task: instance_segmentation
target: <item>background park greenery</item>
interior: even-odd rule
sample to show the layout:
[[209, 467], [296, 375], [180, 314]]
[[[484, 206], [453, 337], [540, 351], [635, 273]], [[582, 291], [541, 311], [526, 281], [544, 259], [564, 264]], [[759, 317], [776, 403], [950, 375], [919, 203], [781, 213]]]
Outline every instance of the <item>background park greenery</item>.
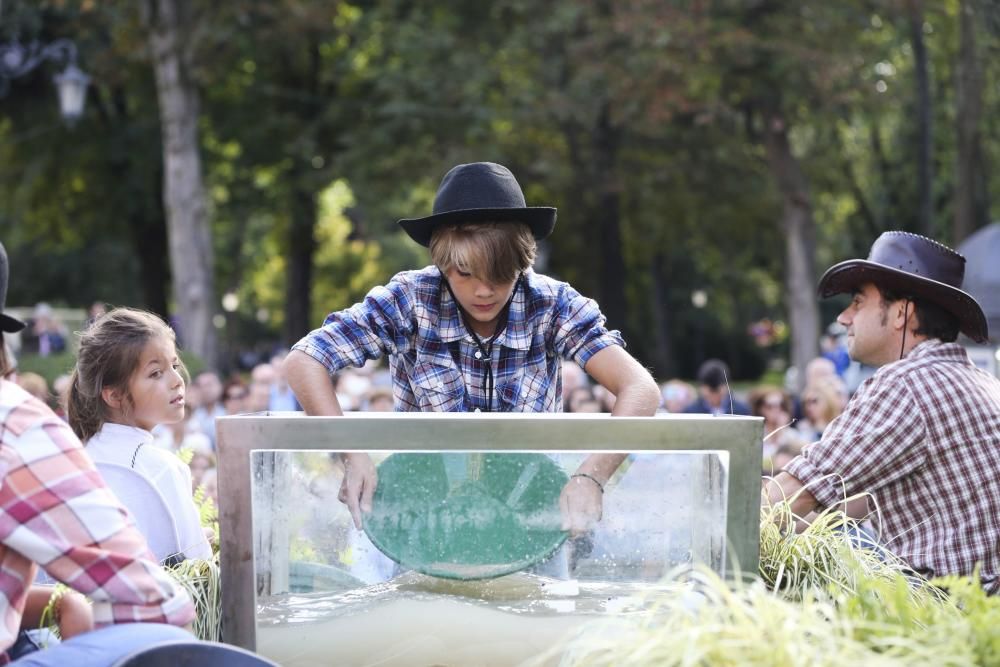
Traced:
[[[613, 327], [623, 329], [631, 350], [661, 378], [691, 375], [703, 355], [727, 358], [738, 378], [758, 376], [768, 355], [800, 363], [816, 353], [820, 328], [833, 319], [837, 305], [817, 303], [814, 288], [820, 269], [841, 258], [863, 255], [878, 232], [903, 228], [955, 244], [995, 216], [1000, 159], [1000, 5], [993, 0], [730, 0], [374, 1], [288, 0], [4, 0], [0, 8], [0, 41], [71, 37], [80, 49], [80, 66], [93, 77], [85, 116], [72, 128], [59, 121], [49, 68], [15, 80], [0, 104], [0, 235], [15, 271], [7, 303], [26, 306], [42, 300], [82, 308], [95, 300], [146, 307], [192, 323], [187, 345], [210, 364], [231, 368], [237, 349], [296, 340], [332, 310], [347, 306], [396, 271], [426, 264], [427, 254], [399, 233], [394, 220], [426, 214], [442, 174], [455, 163], [489, 159], [512, 167], [532, 204], [559, 207], [557, 230], [544, 250], [544, 269], [599, 300]], [[747, 326], [764, 318], [788, 324], [770, 348], [756, 347]], [[238, 296], [236, 310], [198, 334], [195, 315], [218, 316], [226, 293]], [[692, 292], [707, 294], [705, 308], [692, 307]]]

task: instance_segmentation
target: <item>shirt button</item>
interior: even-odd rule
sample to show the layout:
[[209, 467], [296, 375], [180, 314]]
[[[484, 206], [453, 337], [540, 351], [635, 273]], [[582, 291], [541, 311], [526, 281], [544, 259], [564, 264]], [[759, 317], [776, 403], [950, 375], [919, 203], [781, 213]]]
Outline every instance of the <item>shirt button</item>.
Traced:
[[482, 357], [482, 355], [480, 351], [476, 351], [474, 355], [477, 360], [481, 359]]

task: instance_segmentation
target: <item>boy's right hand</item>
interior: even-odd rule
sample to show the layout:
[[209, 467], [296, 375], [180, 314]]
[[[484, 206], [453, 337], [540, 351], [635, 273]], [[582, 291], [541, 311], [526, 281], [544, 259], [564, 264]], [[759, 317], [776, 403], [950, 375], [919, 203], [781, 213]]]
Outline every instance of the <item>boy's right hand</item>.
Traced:
[[377, 473], [374, 465], [369, 455], [364, 453], [346, 453], [341, 456], [345, 467], [345, 472], [338, 496], [339, 500], [347, 505], [355, 525], [359, 531], [362, 527], [362, 512], [370, 513], [372, 509], [372, 501], [377, 482]]

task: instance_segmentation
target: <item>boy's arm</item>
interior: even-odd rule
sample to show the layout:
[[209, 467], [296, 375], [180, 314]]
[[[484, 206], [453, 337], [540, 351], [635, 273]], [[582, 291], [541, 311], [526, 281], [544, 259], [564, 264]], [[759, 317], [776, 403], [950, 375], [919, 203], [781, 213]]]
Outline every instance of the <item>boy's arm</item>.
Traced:
[[[306, 413], [311, 416], [342, 416], [343, 412], [326, 368], [322, 363], [302, 351], [292, 350], [283, 361], [283, 368], [290, 387]], [[370, 512], [373, 495], [377, 484], [377, 473], [369, 456], [364, 453], [343, 453], [342, 458], [345, 468], [345, 472], [338, 498], [347, 505], [357, 529], [362, 528], [362, 512]]]
[[[64, 589], [54, 604], [53, 619], [57, 624], [61, 639], [66, 640], [93, 629], [93, 617], [89, 604], [84, 596], [70, 589]], [[28, 592], [21, 620], [21, 629], [26, 630], [39, 628], [44, 611], [53, 595], [58, 591], [54, 586], [32, 585]]]
[[648, 371], [620, 346], [614, 345], [603, 348], [594, 354], [586, 363], [585, 370], [594, 379], [617, 398], [612, 413], [616, 416], [653, 416], [658, 408], [661, 400], [659, 389]]
[[[659, 406], [660, 396], [659, 390], [649, 373], [619, 345], [611, 345], [600, 350], [591, 356], [584, 369], [617, 398], [612, 414], [618, 416], [653, 416]], [[628, 454], [596, 454], [586, 457], [563, 490], [560, 500], [563, 517], [563, 527], [576, 536], [591, 529], [601, 519], [603, 488]]]

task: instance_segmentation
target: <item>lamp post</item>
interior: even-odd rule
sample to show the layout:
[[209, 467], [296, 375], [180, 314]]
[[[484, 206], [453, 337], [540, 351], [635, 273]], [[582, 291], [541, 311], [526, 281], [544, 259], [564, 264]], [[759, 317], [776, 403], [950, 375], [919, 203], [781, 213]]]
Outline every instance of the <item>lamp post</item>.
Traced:
[[16, 41], [0, 44], [0, 99], [9, 92], [11, 80], [24, 76], [46, 61], [61, 61], [66, 63], [65, 68], [53, 78], [57, 89], [62, 117], [71, 124], [81, 117], [85, 102], [86, 92], [90, 77], [77, 67], [77, 49], [75, 43], [68, 39], [60, 39], [46, 45], [33, 41], [26, 45]]
[[695, 344], [697, 365], [700, 366], [704, 360], [704, 316], [703, 311], [707, 304], [708, 300], [707, 292], [703, 289], [696, 289], [691, 294], [691, 300], [692, 304], [696, 309], [696, 339]]

